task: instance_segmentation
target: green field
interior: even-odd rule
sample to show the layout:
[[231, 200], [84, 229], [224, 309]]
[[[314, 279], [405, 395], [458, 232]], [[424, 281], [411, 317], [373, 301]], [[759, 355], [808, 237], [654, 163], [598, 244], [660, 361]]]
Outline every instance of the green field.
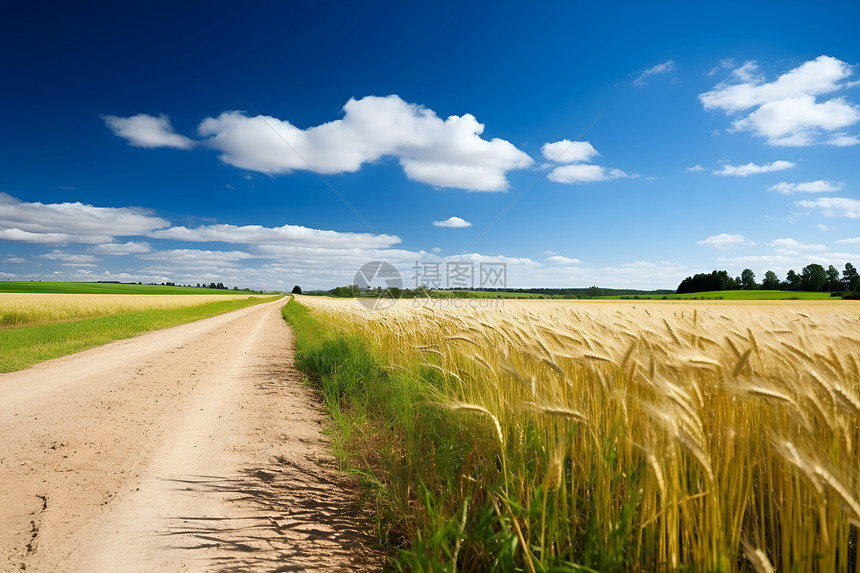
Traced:
[[111, 283], [59, 282], [12, 281], [0, 281], [0, 293], [55, 293], [78, 294], [138, 294], [142, 295], [153, 294], [188, 294], [192, 295], [215, 294], [228, 294], [238, 292], [250, 292], [218, 289], [177, 286], [146, 285]]
[[142, 333], [187, 323], [262, 303], [275, 300], [280, 297], [249, 297], [232, 300], [222, 300], [188, 307], [152, 309], [120, 313], [51, 324], [4, 329], [0, 338], [0, 373], [23, 369], [39, 362], [78, 352], [117, 340], [132, 337]]
[[[593, 299], [620, 300], [632, 299], [637, 300], [785, 300], [789, 299], [810, 300], [842, 300], [838, 297], [831, 297], [829, 292], [810, 292], [771, 290], [733, 290], [731, 291], [715, 291], [683, 294], [625, 295], [614, 295], [595, 297]], [[545, 295], [533, 293], [478, 291], [432, 291], [433, 296], [437, 296], [441, 298], [491, 298], [514, 299], [568, 299], [573, 298], [560, 295]]]
[[[841, 297], [831, 297], [829, 292], [812, 292], [769, 290], [729, 290], [725, 291], [716, 291], [680, 294], [656, 295], [638, 295], [635, 299], [646, 300], [769, 300], [841, 300]], [[601, 299], [634, 299], [634, 296], [615, 296], [597, 297]]]

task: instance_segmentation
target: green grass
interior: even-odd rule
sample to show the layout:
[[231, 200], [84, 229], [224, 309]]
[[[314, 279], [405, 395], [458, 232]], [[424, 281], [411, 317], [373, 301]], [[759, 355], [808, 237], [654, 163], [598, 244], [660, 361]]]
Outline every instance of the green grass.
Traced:
[[[496, 482], [501, 476], [494, 457], [483, 454], [494, 449], [495, 436], [480, 419], [452, 415], [434, 404], [446, 386], [456, 382], [429, 367], [418, 377], [392, 368], [360, 337], [341, 333], [316, 319], [307, 308], [292, 300], [283, 309], [284, 318], [292, 326], [296, 339], [296, 364], [321, 391], [325, 405], [333, 420], [331, 435], [335, 453], [343, 469], [358, 476], [364, 487], [367, 505], [376, 508], [376, 533], [382, 548], [387, 549], [396, 569], [414, 571], [447, 570], [437, 568], [438, 564], [451, 564], [450, 550], [462, 532], [459, 520], [443, 517], [453, 512], [451, 491], [459, 491], [489, 508], [489, 503], [478, 482], [464, 480], [462, 473], [465, 467], [484, 484]], [[506, 551], [502, 546], [498, 552], [505, 560]]]
[[79, 294], [138, 294], [142, 295], [161, 294], [188, 294], [192, 295], [215, 294], [240, 294], [249, 292], [244, 291], [176, 286], [146, 285], [107, 283], [66, 282], [0, 281], [0, 293], [56, 293]]
[[188, 307], [165, 309], [156, 309], [116, 314], [60, 323], [3, 330], [0, 339], [0, 372], [19, 370], [40, 362], [99, 346], [115, 340], [129, 338], [144, 332], [165, 328], [194, 321], [274, 300], [278, 297], [250, 297], [232, 300], [219, 301]]
[[831, 297], [829, 292], [812, 292], [769, 290], [733, 290], [729, 291], [715, 291], [679, 294], [655, 295], [623, 296], [611, 296], [597, 297], [601, 299], [667, 300], [790, 300], [794, 299], [803, 300], [841, 300], [841, 297]]

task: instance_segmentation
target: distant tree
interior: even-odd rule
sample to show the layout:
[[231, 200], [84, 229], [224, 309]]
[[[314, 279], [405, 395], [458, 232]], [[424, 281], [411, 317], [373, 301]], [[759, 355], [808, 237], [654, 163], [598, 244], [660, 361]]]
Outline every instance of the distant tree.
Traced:
[[677, 294], [700, 292], [726, 290], [733, 290], [739, 288], [736, 280], [728, 275], [727, 271], [723, 270], [719, 271], [715, 270], [710, 273], [701, 273], [684, 279], [676, 290]]
[[295, 285], [292, 289], [291, 293], [294, 294], [302, 294], [302, 290], [300, 286], [299, 285]]
[[823, 266], [815, 263], [805, 266], [801, 273], [801, 290], [817, 292], [825, 290], [827, 279], [826, 271]]
[[234, 286], [232, 290], [237, 291], [241, 290], [238, 287], [238, 286]]
[[222, 282], [218, 282], [216, 286], [217, 289], [226, 289], [226, 288]]
[[780, 286], [780, 282], [776, 274], [772, 271], [768, 270], [765, 274], [761, 286], [762, 289], [767, 290], [777, 290]]
[[846, 264], [842, 274], [843, 278], [842, 277], [843, 288], [848, 291], [860, 291], [860, 274], [854, 266], [850, 262]]
[[200, 286], [201, 286], [199, 282], [196, 284], [197, 289], [198, 288], [200, 288]]
[[604, 294], [602, 290], [598, 287], [594, 286], [592, 286], [587, 289], [586, 296], [591, 297], [598, 297], [603, 295]]
[[826, 279], [825, 286], [824, 290], [833, 292], [841, 289], [840, 273], [833, 265], [829, 265], [825, 272]]
[[759, 287], [755, 280], [755, 274], [751, 269], [747, 268], [742, 271], [739, 282], [740, 286], [744, 290], [753, 290]]
[[784, 285], [785, 290], [800, 290], [801, 284], [801, 277], [793, 269], [788, 271]]

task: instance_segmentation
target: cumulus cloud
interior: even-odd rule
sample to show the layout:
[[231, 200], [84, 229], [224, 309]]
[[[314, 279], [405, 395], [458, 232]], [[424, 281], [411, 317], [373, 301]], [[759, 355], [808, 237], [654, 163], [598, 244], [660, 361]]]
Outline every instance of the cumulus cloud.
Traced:
[[650, 75], [663, 74], [673, 71], [675, 68], [675, 62], [671, 59], [661, 64], [659, 64], [645, 70], [638, 78], [633, 81], [633, 85], [639, 86], [643, 86], [647, 83], [645, 81]]
[[857, 244], [860, 245], [860, 237], [852, 237], [854, 238], [850, 238], [840, 239], [835, 242], [837, 243]]
[[182, 149], [191, 149], [195, 144], [194, 140], [176, 133], [167, 116], [163, 114], [157, 117], [146, 114], [138, 114], [130, 117], [121, 117], [109, 115], [102, 116], [102, 118], [114, 134], [127, 140], [129, 144], [136, 147], [149, 148], [168, 147]]
[[813, 200], [802, 200], [795, 203], [798, 206], [813, 209], [820, 209], [825, 216], [842, 217], [854, 219], [860, 218], [860, 200], [850, 198], [838, 197], [823, 197]]
[[785, 182], [780, 182], [768, 188], [771, 191], [776, 191], [785, 194], [791, 194], [799, 192], [817, 193], [826, 192], [832, 192], [841, 190], [844, 186], [844, 182], [837, 182], [821, 180], [793, 183]]
[[560, 183], [574, 183], [578, 184], [609, 180], [620, 178], [635, 178], [637, 175], [625, 172], [619, 169], [605, 167], [597, 165], [574, 163], [574, 164], [557, 167], [551, 171], [548, 177], [549, 180]]
[[789, 251], [791, 252], [805, 250], [819, 250], [819, 251], [828, 249], [824, 244], [815, 244], [803, 243], [791, 238], [779, 238], [767, 243], [767, 245], [775, 248], [779, 250]]
[[635, 178], [639, 175], [625, 172], [619, 169], [585, 163], [600, 154], [588, 141], [572, 141], [564, 139], [559, 141], [543, 144], [542, 151], [544, 157], [554, 162], [567, 164], [553, 168], [547, 176], [549, 180], [560, 183], [586, 183], [621, 178]]
[[472, 223], [461, 218], [456, 216], [452, 216], [445, 220], [433, 221], [432, 224], [437, 227], [448, 228], [464, 228], [471, 227]]
[[543, 156], [548, 160], [560, 163], [571, 163], [588, 162], [600, 153], [587, 141], [573, 141], [566, 139], [558, 141], [544, 144], [541, 149]]
[[341, 232], [330, 230], [323, 230], [294, 225], [285, 225], [278, 227], [266, 227], [258, 225], [239, 226], [228, 224], [216, 224], [189, 228], [182, 226], [176, 226], [151, 232], [150, 237], [162, 239], [170, 239], [193, 242], [214, 242], [260, 244], [289, 244], [330, 248], [384, 248], [400, 243], [401, 239], [396, 236], [380, 234]]
[[110, 243], [98, 245], [92, 248], [91, 251], [98, 254], [115, 255], [121, 255], [147, 253], [152, 250], [150, 244], [144, 241], [139, 242], [131, 241], [124, 243]]
[[688, 172], [696, 172], [703, 171], [704, 169], [701, 165], [697, 164], [688, 168], [687, 169]]
[[574, 258], [567, 257], [558, 255], [554, 255], [546, 258], [546, 262], [553, 264], [580, 264], [581, 260]]
[[822, 55], [783, 74], [773, 81], [767, 82], [754, 62], [748, 62], [734, 71], [729, 79], [717, 85], [710, 91], [699, 94], [699, 99], [705, 110], [720, 110], [729, 115], [753, 109], [746, 115], [733, 121], [730, 128], [734, 131], [750, 131], [775, 146], [806, 146], [823, 141], [835, 145], [852, 145], [857, 143], [857, 137], [840, 133], [824, 141], [822, 135], [853, 125], [860, 119], [860, 108], [842, 96], [819, 102], [817, 97], [850, 87], [846, 81], [853, 73], [852, 66], [831, 56]]
[[717, 175], [746, 177], [750, 175], [780, 171], [792, 168], [796, 166], [793, 162], [782, 160], [777, 160], [773, 162], [760, 165], [751, 162], [743, 165], [736, 165], [726, 164], [719, 170], [712, 172]]
[[766, 138], [771, 145], [780, 146], [808, 146], [815, 142], [818, 129], [833, 131], [853, 124], [860, 120], [860, 109], [843, 98], [837, 98], [817, 104], [813, 95], [804, 95], [772, 102], [767, 102], [746, 117], [732, 122], [732, 129], [739, 131], [752, 131]]
[[717, 235], [710, 236], [703, 240], [697, 241], [697, 243], [712, 246], [718, 249], [726, 249], [742, 245], [754, 245], [755, 243], [746, 239], [740, 234], [733, 234], [721, 233]]
[[485, 127], [471, 114], [453, 115], [443, 120], [430, 109], [406, 102], [396, 95], [384, 97], [368, 96], [358, 100], [352, 98], [344, 105], [344, 118], [305, 129], [297, 128], [288, 121], [261, 115], [250, 117], [241, 112], [231, 111], [204, 120], [199, 127], [200, 136], [206, 138], [206, 144], [220, 151], [222, 160], [232, 166], [269, 174], [288, 173], [297, 170], [311, 170], [324, 174], [356, 172], [366, 163], [389, 157], [396, 158], [409, 179], [441, 187], [451, 187], [477, 191], [501, 191], [509, 188], [506, 172], [529, 166], [534, 162], [528, 155], [506, 140], [495, 138], [488, 140], [481, 137]]
[[0, 239], [23, 242], [50, 244], [63, 244], [71, 242], [97, 244], [112, 242], [112, 237], [141, 235], [169, 225], [167, 220], [151, 215], [147, 210], [131, 207], [96, 207], [92, 205], [74, 202], [44, 204], [40, 202], [24, 202], [4, 193], [0, 193]]

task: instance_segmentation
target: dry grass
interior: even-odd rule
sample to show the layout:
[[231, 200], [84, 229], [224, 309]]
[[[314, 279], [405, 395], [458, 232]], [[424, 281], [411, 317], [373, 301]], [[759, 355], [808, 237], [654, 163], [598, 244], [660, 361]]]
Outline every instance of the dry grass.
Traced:
[[110, 294], [41, 294], [19, 293], [0, 293], [0, 328], [31, 326], [54, 323], [142, 310], [189, 307], [216, 301], [248, 298], [248, 293], [216, 295], [136, 295]]
[[[365, 309], [354, 301], [301, 296], [301, 301], [333, 328], [364, 336], [388, 361], [421, 377], [429, 365], [449, 380], [433, 398], [454, 416], [478, 415], [498, 437], [498, 456], [505, 474], [503, 485], [484, 484], [503, 528], [507, 522], [519, 539], [523, 567], [538, 570], [563, 562], [586, 562], [598, 569], [672, 570], [686, 566], [709, 571], [860, 571], [857, 550], [860, 501], [860, 304], [851, 302], [668, 302], [664, 303], [505, 301], [502, 308], [449, 307], [416, 308], [407, 300], [382, 313]], [[466, 510], [457, 492], [450, 492], [450, 520]]]

